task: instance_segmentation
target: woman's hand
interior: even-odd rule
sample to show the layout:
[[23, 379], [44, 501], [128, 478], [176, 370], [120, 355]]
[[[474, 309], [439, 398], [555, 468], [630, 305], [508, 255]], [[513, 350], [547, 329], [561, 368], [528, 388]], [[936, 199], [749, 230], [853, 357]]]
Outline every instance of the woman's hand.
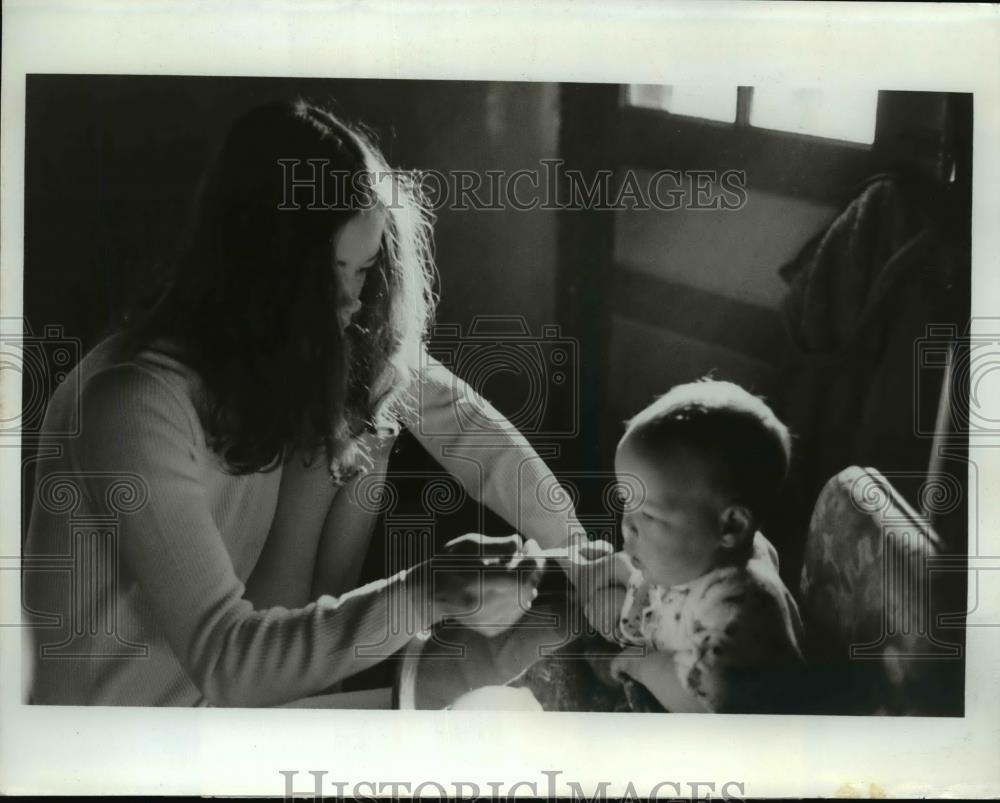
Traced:
[[626, 590], [624, 586], [618, 585], [608, 585], [594, 590], [584, 603], [584, 612], [587, 619], [598, 634], [608, 641], [618, 641], [619, 623], [626, 596]]
[[610, 641], [616, 641], [620, 616], [625, 602], [627, 586], [632, 570], [623, 553], [615, 553], [610, 544], [604, 541], [579, 541], [570, 547], [569, 558], [565, 564], [565, 569], [579, 597], [582, 601], [585, 614], [592, 627], [604, 638]]
[[576, 590], [581, 593], [606, 585], [611, 581], [606, 561], [614, 552], [612, 545], [604, 540], [591, 541], [583, 534], [577, 534], [570, 538], [565, 547], [565, 554], [561, 549], [552, 553], [564, 570]]
[[520, 536], [492, 537], [470, 532], [447, 543], [443, 551], [424, 565], [424, 590], [430, 589], [432, 619], [435, 623], [449, 617], [485, 635], [496, 635], [517, 622], [530, 607], [542, 574], [544, 562], [538, 544], [533, 541], [524, 542]]

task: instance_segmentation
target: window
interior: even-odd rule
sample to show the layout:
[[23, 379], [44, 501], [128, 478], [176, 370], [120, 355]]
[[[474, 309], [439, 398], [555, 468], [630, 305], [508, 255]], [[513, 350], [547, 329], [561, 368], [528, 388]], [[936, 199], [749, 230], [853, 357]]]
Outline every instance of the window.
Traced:
[[814, 89], [782, 89], [754, 88], [750, 107], [749, 124], [754, 126], [865, 144], [874, 142], [878, 90], [838, 92]]
[[736, 122], [737, 96], [737, 87], [723, 88], [716, 87], [703, 88], [687, 85], [683, 86], [663, 85], [629, 85], [627, 101], [628, 105], [657, 109], [675, 114], [730, 123]]
[[874, 141], [878, 90], [846, 91], [819, 89], [801, 89], [734, 87], [712, 87], [685, 85], [628, 85], [626, 105], [656, 109], [674, 114], [716, 121], [869, 145]]

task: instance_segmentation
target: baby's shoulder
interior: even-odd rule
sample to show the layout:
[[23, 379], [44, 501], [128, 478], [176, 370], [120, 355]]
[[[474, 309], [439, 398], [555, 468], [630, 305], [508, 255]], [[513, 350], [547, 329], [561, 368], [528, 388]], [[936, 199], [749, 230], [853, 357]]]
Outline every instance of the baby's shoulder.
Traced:
[[689, 630], [698, 646], [715, 648], [726, 651], [730, 663], [754, 664], [771, 660], [782, 660], [786, 657], [798, 658], [801, 652], [801, 622], [794, 599], [778, 578], [758, 569], [751, 562], [745, 566], [723, 569], [706, 576], [699, 594], [693, 594], [687, 615], [690, 624]]
[[692, 588], [687, 604], [690, 610], [690, 616], [706, 629], [729, 630], [738, 625], [744, 626], [765, 625], [769, 622], [787, 620], [789, 606], [794, 604], [790, 594], [777, 575], [752, 560], [745, 565], [718, 569], [704, 576], [696, 586]]

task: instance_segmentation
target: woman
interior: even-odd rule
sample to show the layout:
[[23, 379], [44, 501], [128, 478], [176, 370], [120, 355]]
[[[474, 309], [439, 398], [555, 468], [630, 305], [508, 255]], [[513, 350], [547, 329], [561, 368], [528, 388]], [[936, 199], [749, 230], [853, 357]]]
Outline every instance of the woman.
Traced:
[[[389, 168], [366, 136], [317, 106], [302, 101], [261, 106], [235, 123], [206, 177], [173, 283], [152, 308], [97, 346], [57, 390], [47, 411], [45, 431], [65, 432], [76, 412], [75, 385], [81, 389], [79, 437], [39, 470], [26, 555], [76, 555], [72, 578], [50, 573], [25, 574], [30, 609], [57, 617], [61, 624], [36, 630], [41, 646], [32, 690], [35, 703], [258, 706], [309, 698], [399, 649], [409, 638], [443, 618], [479, 608], [475, 622], [516, 620], [538, 573], [511, 569], [525, 551], [520, 540], [467, 536], [450, 545], [448, 555], [356, 590], [356, 584], [374, 517], [349, 493], [361, 472], [383, 465], [400, 423], [406, 424], [467, 490], [507, 519], [517, 531], [547, 547], [561, 546], [579, 526], [573, 514], [541, 508], [535, 488], [554, 479], [522, 435], [445, 369], [428, 358], [422, 344], [432, 312], [430, 218], [412, 184]], [[479, 429], [470, 433], [462, 405], [479, 406]], [[325, 175], [311, 190], [301, 180]]]

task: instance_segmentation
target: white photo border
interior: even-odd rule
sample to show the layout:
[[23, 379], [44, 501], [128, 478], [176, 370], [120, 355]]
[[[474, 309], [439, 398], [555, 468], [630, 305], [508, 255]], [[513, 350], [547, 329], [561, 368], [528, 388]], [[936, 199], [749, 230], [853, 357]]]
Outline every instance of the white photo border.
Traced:
[[[2, 99], [2, 218], [0, 316], [18, 318], [22, 313], [25, 75], [40, 73], [349, 77], [655, 83], [679, 74], [689, 83], [762, 84], [974, 92], [973, 317], [1000, 317], [1000, 71], [1000, 14], [995, 6], [966, 4], [712, 3], [504, 2], [257, 2], [21, 1], [4, 3]], [[607, 794], [646, 793], [657, 783], [706, 784], [737, 783], [730, 796], [949, 796], [1000, 796], [1000, 695], [996, 695], [1000, 645], [1000, 572], [982, 571], [968, 637], [965, 717], [943, 719], [756, 716], [672, 717], [605, 715], [556, 714], [48, 707], [20, 705], [20, 629], [0, 627], [0, 791], [7, 794], [175, 794], [282, 795], [287, 771], [297, 771], [295, 791], [310, 792], [313, 769], [352, 788], [359, 782], [455, 783], [535, 783], [543, 795], [548, 771], [589, 791], [608, 780]], [[1000, 556], [999, 451], [971, 444], [980, 477], [978, 533], [982, 556]], [[0, 557], [20, 553], [18, 449], [0, 449]], [[0, 586], [4, 622], [18, 617], [20, 594], [17, 571], [4, 571]], [[0, 380], [3, 407], [20, 408], [20, 376], [9, 373]], [[1000, 410], [996, 383], [979, 403]]]

